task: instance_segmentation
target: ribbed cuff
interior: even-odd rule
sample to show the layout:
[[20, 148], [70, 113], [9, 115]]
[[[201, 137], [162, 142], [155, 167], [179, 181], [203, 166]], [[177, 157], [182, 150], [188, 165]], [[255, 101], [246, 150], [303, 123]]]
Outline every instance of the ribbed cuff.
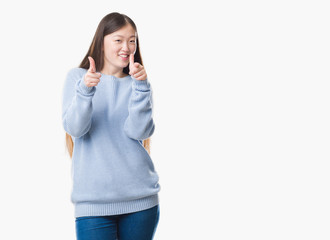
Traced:
[[149, 84], [148, 79], [144, 80], [139, 80], [135, 79], [132, 75], [133, 83], [133, 87], [135, 90], [142, 91], [149, 91], [150, 89], [150, 82]]
[[112, 203], [101, 203], [97, 204], [89, 203], [83, 202], [85, 203], [75, 203], [75, 217], [90, 216], [98, 216], [115, 215], [128, 213], [140, 211], [156, 206], [159, 202], [159, 198], [158, 194], [157, 194], [143, 198], [129, 201]]

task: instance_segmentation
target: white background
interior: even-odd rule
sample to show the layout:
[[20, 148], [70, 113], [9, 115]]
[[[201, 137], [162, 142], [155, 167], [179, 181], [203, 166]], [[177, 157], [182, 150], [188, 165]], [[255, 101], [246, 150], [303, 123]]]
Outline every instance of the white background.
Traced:
[[87, 51], [99, 21], [107, 14], [115, 11], [126, 14], [133, 19], [138, 28], [142, 56], [154, 94], [154, 117], [156, 128], [151, 144], [151, 155], [160, 178], [161, 214], [155, 240], [180, 239], [268, 240], [317, 239], [330, 239], [329, 147], [330, 141], [329, 87], [330, 39], [329, 30], [330, 16], [327, 1], [295, 1], [291, 0], [263, 1], [163, 1], [107, 1], [12, 1], [0, 5], [1, 54], [0, 132], [1, 136], [0, 187], [1, 191], [0, 210], [1, 224], [0, 239], [75, 239], [75, 225], [70, 197], [71, 189], [71, 161], [65, 149], [64, 133], [61, 120], [61, 95], [66, 72], [81, 62]]

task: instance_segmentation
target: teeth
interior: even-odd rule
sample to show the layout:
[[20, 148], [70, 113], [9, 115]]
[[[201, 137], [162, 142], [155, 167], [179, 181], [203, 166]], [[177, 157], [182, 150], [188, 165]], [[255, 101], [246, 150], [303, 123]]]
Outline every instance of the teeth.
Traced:
[[119, 55], [123, 57], [128, 57], [128, 55]]

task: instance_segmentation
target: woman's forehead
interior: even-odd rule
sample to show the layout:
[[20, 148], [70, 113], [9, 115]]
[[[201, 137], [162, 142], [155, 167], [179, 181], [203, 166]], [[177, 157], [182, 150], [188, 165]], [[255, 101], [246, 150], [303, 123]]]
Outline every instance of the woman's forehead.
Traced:
[[113, 36], [126, 37], [130, 38], [131, 37], [136, 37], [136, 33], [134, 29], [129, 24], [116, 31], [110, 34]]

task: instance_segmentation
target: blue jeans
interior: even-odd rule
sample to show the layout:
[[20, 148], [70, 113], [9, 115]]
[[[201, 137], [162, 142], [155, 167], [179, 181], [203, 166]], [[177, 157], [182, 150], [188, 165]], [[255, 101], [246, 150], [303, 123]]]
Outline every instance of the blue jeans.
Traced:
[[77, 217], [75, 221], [76, 228], [76, 232], [77, 240], [152, 240], [158, 224], [160, 212], [159, 205], [145, 210], [126, 214], [115, 215], [109, 216], [91, 216]]

